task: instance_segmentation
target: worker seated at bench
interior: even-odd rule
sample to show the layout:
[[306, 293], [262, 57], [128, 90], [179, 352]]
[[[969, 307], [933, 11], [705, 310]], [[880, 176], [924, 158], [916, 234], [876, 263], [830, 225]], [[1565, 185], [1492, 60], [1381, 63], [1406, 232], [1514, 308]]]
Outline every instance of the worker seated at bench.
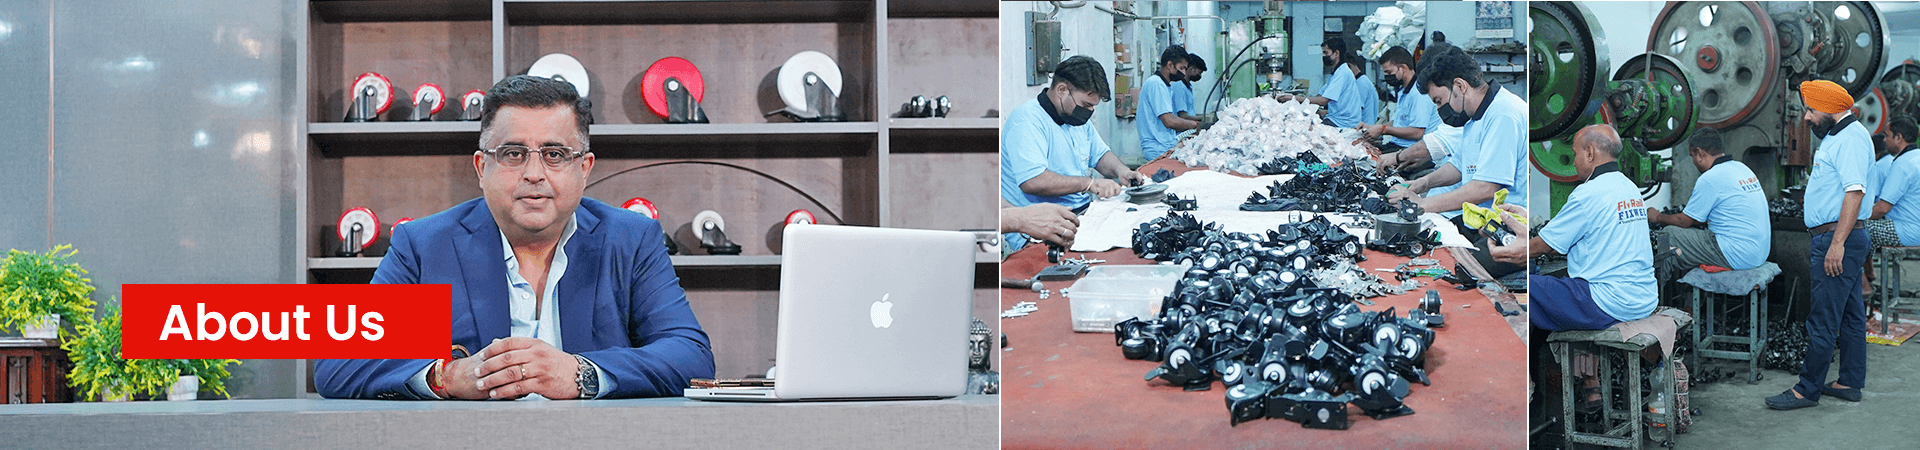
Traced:
[[1701, 173], [1681, 214], [1663, 214], [1656, 208], [1647, 207], [1647, 219], [1650, 223], [1672, 225], [1659, 231], [1665, 244], [1653, 254], [1659, 280], [1670, 281], [1701, 265], [1743, 270], [1755, 268], [1765, 263], [1770, 250], [1771, 238], [1767, 201], [1755, 174], [1748, 166], [1723, 153], [1721, 133], [1709, 127], [1694, 131], [1688, 146], [1692, 162]]
[[1894, 118], [1889, 124], [1886, 142], [1890, 157], [1895, 159], [1884, 169], [1884, 176], [1877, 191], [1878, 200], [1874, 203], [1866, 225], [1873, 247], [1909, 247], [1920, 246], [1920, 156], [1920, 152], [1915, 152], [1915, 141], [1920, 132], [1920, 123], [1910, 116], [1903, 115]]
[[1530, 254], [1566, 254], [1570, 278], [1535, 275], [1529, 276], [1531, 294], [1530, 323], [1550, 331], [1603, 329], [1613, 324], [1645, 318], [1655, 310], [1657, 294], [1652, 264], [1650, 233], [1639, 188], [1618, 170], [1617, 158], [1622, 144], [1611, 126], [1602, 124], [1585, 127], [1573, 138], [1574, 164], [1583, 182], [1573, 190], [1562, 209], [1529, 243]]
[[[1574, 189], [1557, 215], [1534, 237], [1528, 238], [1524, 254], [1513, 245], [1490, 249], [1499, 259], [1511, 261], [1520, 257], [1544, 254], [1565, 254], [1568, 260], [1569, 278], [1529, 274], [1530, 294], [1529, 322], [1535, 327], [1549, 331], [1596, 330], [1648, 317], [1656, 308], [1657, 292], [1653, 271], [1650, 233], [1639, 188], [1618, 169], [1617, 159], [1622, 144], [1611, 125], [1589, 125], [1573, 137], [1574, 165], [1583, 182]], [[1580, 358], [1576, 374], [1584, 384], [1581, 395], [1589, 405], [1599, 400], [1598, 382], [1590, 358]], [[1502, 212], [1526, 215], [1525, 209], [1505, 207]], [[1509, 221], [1519, 235], [1526, 228]]]

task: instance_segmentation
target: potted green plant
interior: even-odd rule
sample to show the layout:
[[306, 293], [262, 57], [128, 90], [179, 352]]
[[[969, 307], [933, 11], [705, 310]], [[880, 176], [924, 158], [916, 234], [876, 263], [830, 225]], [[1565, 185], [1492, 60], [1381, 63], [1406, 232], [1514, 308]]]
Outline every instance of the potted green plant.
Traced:
[[[80, 398], [105, 400], [124, 399], [137, 395], [149, 398], [159, 398], [163, 393], [179, 399], [191, 399], [199, 390], [210, 390], [222, 396], [228, 396], [223, 381], [231, 376], [226, 366], [239, 363], [232, 359], [126, 359], [122, 357], [121, 312], [116, 308], [109, 308], [103, 318], [97, 322], [89, 320], [77, 326], [73, 337], [61, 345], [67, 351], [73, 366], [67, 377], [69, 385], [75, 387]], [[195, 388], [185, 389], [178, 395], [171, 395], [176, 385], [198, 384]]]
[[20, 330], [25, 337], [49, 339], [56, 338], [62, 316], [77, 325], [81, 321], [91, 321], [94, 303], [89, 296], [95, 290], [89, 278], [83, 276], [88, 272], [75, 263], [66, 261], [77, 252], [67, 245], [62, 245], [43, 254], [11, 249], [4, 261], [0, 261], [0, 330]]

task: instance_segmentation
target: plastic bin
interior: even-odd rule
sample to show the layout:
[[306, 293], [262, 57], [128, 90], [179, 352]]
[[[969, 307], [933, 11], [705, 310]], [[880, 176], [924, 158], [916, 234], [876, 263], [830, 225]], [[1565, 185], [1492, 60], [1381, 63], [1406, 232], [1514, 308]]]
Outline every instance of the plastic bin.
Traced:
[[1187, 264], [1165, 265], [1132, 265], [1098, 266], [1091, 268], [1085, 276], [1061, 292], [1069, 298], [1071, 311], [1072, 329], [1077, 332], [1099, 332], [1112, 333], [1116, 323], [1133, 318], [1156, 318], [1162, 299], [1173, 291], [1188, 268]]

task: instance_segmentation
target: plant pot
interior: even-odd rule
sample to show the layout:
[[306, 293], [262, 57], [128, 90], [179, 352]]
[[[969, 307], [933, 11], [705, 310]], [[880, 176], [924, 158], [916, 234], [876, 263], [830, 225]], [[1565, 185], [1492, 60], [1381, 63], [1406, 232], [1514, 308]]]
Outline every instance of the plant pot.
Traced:
[[200, 381], [197, 376], [182, 376], [179, 380], [170, 387], [168, 394], [168, 401], [189, 401], [197, 399], [197, 393], [199, 389]]
[[31, 339], [57, 339], [60, 321], [60, 316], [57, 314], [45, 314], [38, 320], [23, 325], [21, 331], [23, 337]]

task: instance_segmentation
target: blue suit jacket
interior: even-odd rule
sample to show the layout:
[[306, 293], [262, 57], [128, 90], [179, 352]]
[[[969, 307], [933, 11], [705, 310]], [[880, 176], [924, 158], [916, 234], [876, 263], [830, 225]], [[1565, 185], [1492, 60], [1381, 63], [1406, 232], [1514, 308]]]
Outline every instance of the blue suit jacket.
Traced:
[[[569, 264], [556, 289], [564, 351], [586, 356], [610, 377], [617, 390], [603, 393], [603, 398], [679, 396], [692, 378], [711, 378], [715, 370], [709, 340], [698, 324], [665, 251], [661, 226], [653, 219], [583, 197], [577, 211], [577, 229], [565, 247]], [[449, 284], [452, 288], [452, 341], [477, 353], [494, 339], [508, 337], [510, 324], [507, 276], [500, 230], [481, 197], [397, 228], [391, 237], [391, 248], [374, 275], [375, 284]], [[318, 361], [314, 383], [323, 397], [338, 398], [419, 399], [406, 382], [432, 360], [346, 359]]]

